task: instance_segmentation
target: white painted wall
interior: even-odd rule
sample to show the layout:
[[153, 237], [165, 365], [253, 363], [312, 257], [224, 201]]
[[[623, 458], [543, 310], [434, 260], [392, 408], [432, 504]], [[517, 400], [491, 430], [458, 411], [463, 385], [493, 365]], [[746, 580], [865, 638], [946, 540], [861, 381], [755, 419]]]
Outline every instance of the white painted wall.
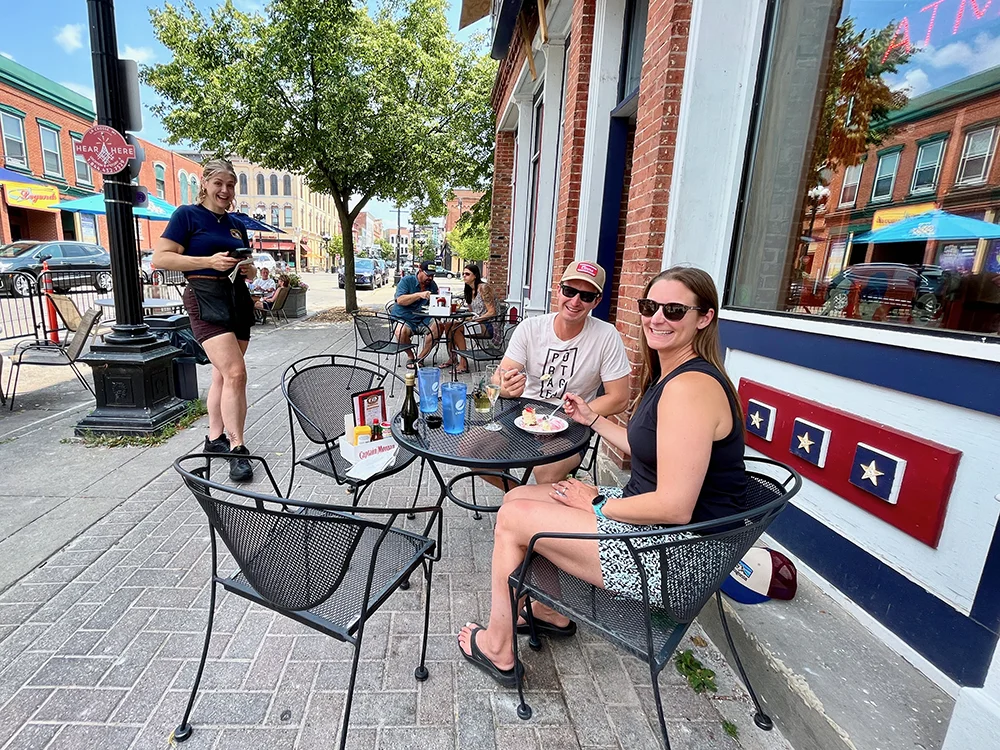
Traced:
[[995, 464], [996, 446], [1000, 444], [1000, 418], [743, 352], [731, 349], [727, 354], [727, 370], [735, 382], [745, 377], [962, 451], [962, 456], [937, 550], [930, 547], [807, 479], [792, 503], [965, 614], [969, 615], [1000, 510], [1000, 504], [993, 498], [1000, 489], [1000, 482], [992, 468]]
[[597, 0], [586, 121], [578, 224], [575, 259], [597, 261], [598, 246], [605, 180], [611, 112], [617, 103], [626, 0]]
[[721, 290], [724, 282], [746, 143], [766, 6], [762, 0], [695, 0], [692, 10], [691, 27], [680, 109], [677, 143], [663, 258], [663, 268], [682, 263], [695, 265], [709, 272]]

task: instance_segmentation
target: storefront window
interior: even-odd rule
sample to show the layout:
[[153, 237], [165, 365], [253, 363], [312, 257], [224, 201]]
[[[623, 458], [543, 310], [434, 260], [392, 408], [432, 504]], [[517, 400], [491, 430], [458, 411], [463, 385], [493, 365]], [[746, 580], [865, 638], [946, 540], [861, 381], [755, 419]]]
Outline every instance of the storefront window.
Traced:
[[735, 241], [733, 269], [727, 293], [727, 306], [750, 310], [995, 336], [1000, 335], [1000, 165], [995, 158], [1000, 132], [1000, 66], [991, 50], [1000, 36], [1000, 15], [989, 3], [955, 0], [915, 4], [906, 0], [776, 0], [771, 34], [763, 58], [764, 71]]

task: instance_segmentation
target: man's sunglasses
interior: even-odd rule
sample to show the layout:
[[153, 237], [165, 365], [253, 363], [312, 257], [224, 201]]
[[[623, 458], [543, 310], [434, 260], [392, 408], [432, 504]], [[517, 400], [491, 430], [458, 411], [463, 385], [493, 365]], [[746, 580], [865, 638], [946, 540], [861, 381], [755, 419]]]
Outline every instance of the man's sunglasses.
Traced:
[[583, 291], [567, 285], [560, 285], [561, 292], [565, 297], [570, 298], [574, 297], [578, 295], [583, 303], [593, 303], [600, 295], [600, 293], [595, 291], [593, 292]]
[[701, 312], [705, 312], [704, 308], [697, 306], [690, 306], [679, 303], [659, 303], [650, 299], [647, 298], [638, 300], [638, 308], [641, 316], [648, 318], [654, 317], [658, 309], [662, 311], [664, 318], [670, 321], [676, 322], [682, 320], [689, 311], [694, 310]]

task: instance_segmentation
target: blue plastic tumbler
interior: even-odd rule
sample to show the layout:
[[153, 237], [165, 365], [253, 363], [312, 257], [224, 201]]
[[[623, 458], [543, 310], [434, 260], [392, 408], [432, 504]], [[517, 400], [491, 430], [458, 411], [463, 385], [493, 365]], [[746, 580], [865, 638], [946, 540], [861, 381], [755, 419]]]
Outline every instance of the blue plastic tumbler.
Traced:
[[465, 422], [467, 387], [466, 383], [452, 382], [447, 382], [441, 385], [443, 428], [446, 433], [453, 434], [461, 434], [465, 429]]
[[440, 369], [436, 367], [420, 367], [418, 370], [418, 382], [419, 408], [422, 413], [435, 413], [438, 408], [438, 403], [440, 383]]

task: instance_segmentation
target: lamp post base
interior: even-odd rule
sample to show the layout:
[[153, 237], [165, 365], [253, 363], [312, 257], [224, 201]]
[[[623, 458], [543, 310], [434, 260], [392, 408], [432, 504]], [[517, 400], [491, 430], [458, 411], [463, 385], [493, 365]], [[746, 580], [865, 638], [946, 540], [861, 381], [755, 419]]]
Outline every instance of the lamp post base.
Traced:
[[168, 343], [155, 339], [148, 343], [138, 344], [96, 343], [81, 360], [92, 367], [97, 405], [94, 411], [76, 424], [75, 435], [97, 434], [147, 436], [158, 434], [178, 420], [187, 411], [187, 402], [177, 398], [173, 362], [180, 351]]

